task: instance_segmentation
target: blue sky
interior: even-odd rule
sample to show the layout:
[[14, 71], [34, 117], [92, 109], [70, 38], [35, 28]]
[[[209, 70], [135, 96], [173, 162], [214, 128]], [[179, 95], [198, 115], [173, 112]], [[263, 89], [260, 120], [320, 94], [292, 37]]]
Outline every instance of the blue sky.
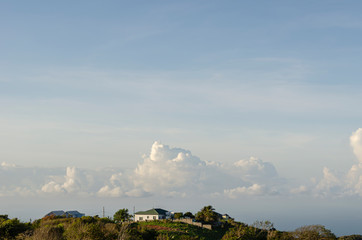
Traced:
[[[292, 229], [312, 222], [315, 216], [294, 219], [282, 210], [285, 205], [291, 206], [288, 212], [304, 203], [320, 215], [326, 215], [337, 207], [347, 214], [344, 218], [359, 219], [356, 213], [362, 210], [353, 204], [361, 198], [357, 180], [360, 161], [360, 125], [362, 114], [359, 110], [362, 97], [360, 76], [362, 19], [359, 1], [330, 1], [130, 1], [64, 1], [60, 2], [36, 1], [0, 2], [0, 87], [1, 177], [20, 176], [0, 187], [0, 210], [22, 215], [9, 199], [16, 197], [19, 191], [31, 195], [41, 192], [40, 202], [60, 194], [73, 202], [82, 202], [75, 192], [91, 197], [94, 204], [105, 201], [116, 211], [119, 200], [126, 204], [132, 201], [147, 209], [153, 203], [171, 208], [181, 208], [187, 201], [191, 207], [196, 189], [187, 187], [191, 182], [175, 182], [168, 178], [153, 178], [145, 169], [158, 169], [158, 163], [165, 164], [165, 171], [157, 173], [166, 176], [168, 171], [182, 173], [196, 181], [191, 183], [204, 191], [196, 211], [213, 195], [216, 207], [237, 212], [238, 220], [251, 221], [263, 218], [276, 219], [276, 227]], [[341, 222], [332, 223], [329, 217], [318, 219], [318, 223], [328, 225], [337, 233], [356, 233], [360, 228], [341, 226]], [[258, 207], [271, 199], [276, 202], [275, 212], [257, 211]], [[248, 195], [250, 205], [247, 218], [236, 202]], [[41, 217], [43, 213], [39, 206], [32, 211], [22, 209], [30, 218]], [[221, 178], [219, 187], [209, 188], [206, 180], [212, 176]], [[163, 155], [153, 163], [152, 150]], [[332, 202], [326, 207], [321, 207], [325, 198]], [[78, 179], [78, 185], [69, 185], [72, 179]], [[155, 197], [155, 192], [163, 192], [162, 198]], [[51, 211], [59, 201], [47, 206]], [[164, 187], [154, 189], [146, 183]], [[177, 158], [179, 152], [187, 154], [182, 158]], [[253, 206], [254, 196], [260, 204]], [[201, 165], [194, 166], [196, 157]], [[29, 178], [32, 184], [24, 184]]]

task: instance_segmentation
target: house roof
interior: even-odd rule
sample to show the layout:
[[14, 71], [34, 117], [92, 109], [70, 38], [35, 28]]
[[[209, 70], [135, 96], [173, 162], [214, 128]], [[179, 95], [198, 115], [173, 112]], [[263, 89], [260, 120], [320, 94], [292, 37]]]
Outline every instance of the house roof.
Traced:
[[65, 212], [61, 210], [57, 210], [59, 211], [52, 211], [50, 212], [46, 215], [44, 216], [53, 216], [51, 215], [56, 216], [61, 216], [65, 214]]
[[83, 214], [77, 211], [67, 211], [66, 214], [69, 214], [75, 216], [79, 215], [83, 215]]
[[155, 208], [145, 211], [140, 211], [135, 213], [135, 214], [140, 215], [167, 215], [165, 214], [169, 211], [159, 208]]
[[54, 216], [58, 217], [62, 216], [67, 217], [71, 217], [69, 216], [75, 217], [84, 216], [84, 214], [77, 211], [69, 211], [65, 212], [62, 210], [58, 210], [56, 211], [52, 211], [45, 215], [45, 217], [48, 216]]

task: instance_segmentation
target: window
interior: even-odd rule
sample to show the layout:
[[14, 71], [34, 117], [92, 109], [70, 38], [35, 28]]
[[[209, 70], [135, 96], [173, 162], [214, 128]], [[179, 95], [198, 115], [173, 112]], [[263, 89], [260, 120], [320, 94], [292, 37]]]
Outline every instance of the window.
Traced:
[[149, 216], [147, 216], [147, 219], [149, 219]]
[[142, 222], [143, 218], [144, 217], [139, 217], [139, 221], [140, 219]]
[[153, 216], [153, 219], [156, 220], [156, 216]]

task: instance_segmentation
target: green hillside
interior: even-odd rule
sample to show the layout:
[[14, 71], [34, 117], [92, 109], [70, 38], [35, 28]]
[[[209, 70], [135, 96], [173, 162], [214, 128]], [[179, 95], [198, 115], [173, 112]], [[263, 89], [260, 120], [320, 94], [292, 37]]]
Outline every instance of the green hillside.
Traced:
[[17, 219], [9, 219], [7, 215], [0, 215], [0, 240], [8, 240], [12, 239], [23, 240], [144, 240], [231, 240], [311, 240], [327, 240], [331, 239], [358, 240], [362, 239], [362, 235], [354, 235], [337, 238], [332, 232], [321, 225], [313, 225], [301, 227], [291, 232], [285, 232], [279, 231], [273, 228], [273, 224], [267, 221], [260, 221], [255, 223], [251, 226], [231, 220], [222, 222], [219, 227], [215, 227], [211, 230], [180, 222], [176, 222], [171, 220], [159, 220], [144, 222], [116, 222], [108, 218], [90, 217], [75, 218], [53, 217], [48, 217], [29, 223], [23, 223]]

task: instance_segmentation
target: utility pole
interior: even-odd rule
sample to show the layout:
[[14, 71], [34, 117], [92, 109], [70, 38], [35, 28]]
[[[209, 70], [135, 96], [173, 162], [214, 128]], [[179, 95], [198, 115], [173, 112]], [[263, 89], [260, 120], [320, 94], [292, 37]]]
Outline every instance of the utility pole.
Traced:
[[135, 221], [135, 205], [133, 208], [133, 221]]

